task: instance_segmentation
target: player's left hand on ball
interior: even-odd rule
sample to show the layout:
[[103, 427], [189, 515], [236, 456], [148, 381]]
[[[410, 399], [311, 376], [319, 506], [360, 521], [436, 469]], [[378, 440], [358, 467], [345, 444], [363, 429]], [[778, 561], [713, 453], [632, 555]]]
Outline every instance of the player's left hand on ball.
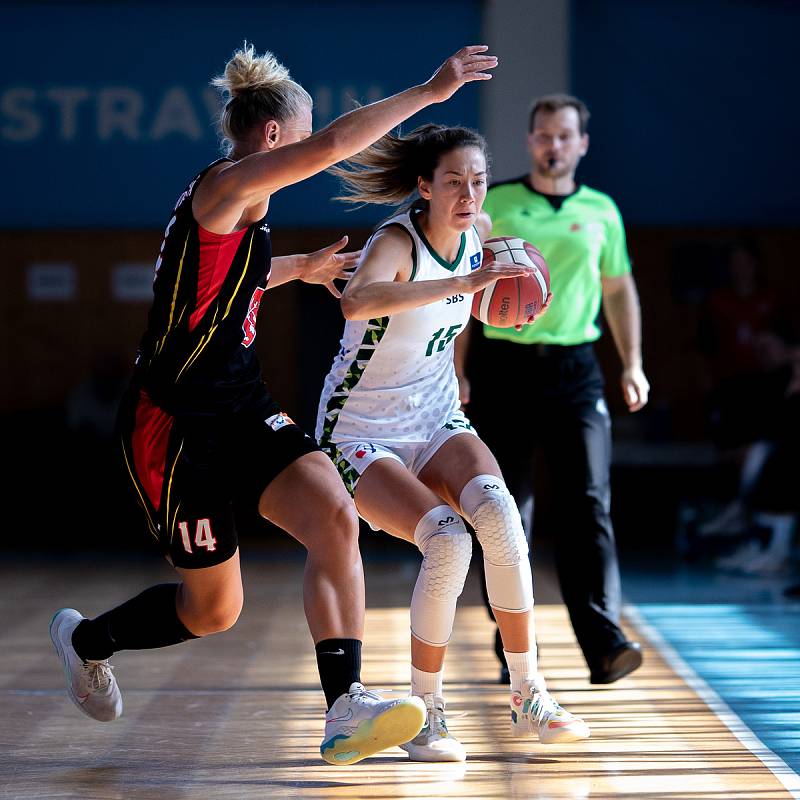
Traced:
[[299, 278], [304, 282], [324, 285], [334, 297], [341, 298], [341, 293], [334, 284], [334, 280], [340, 279], [345, 281], [349, 280], [361, 254], [361, 250], [344, 253], [338, 252], [348, 244], [348, 236], [345, 235], [335, 243], [319, 250], [305, 255], [302, 273]]
[[640, 410], [648, 401], [650, 386], [648, 381], [640, 367], [631, 367], [624, 370], [621, 377], [621, 384], [625, 401], [628, 407], [629, 411], [634, 412]]
[[553, 296], [552, 292], [548, 292], [547, 298], [544, 303], [536, 314], [530, 316], [523, 325], [518, 325], [514, 326], [517, 331], [521, 330], [526, 325], [532, 324], [537, 319], [541, 317], [546, 312], [550, 305]]

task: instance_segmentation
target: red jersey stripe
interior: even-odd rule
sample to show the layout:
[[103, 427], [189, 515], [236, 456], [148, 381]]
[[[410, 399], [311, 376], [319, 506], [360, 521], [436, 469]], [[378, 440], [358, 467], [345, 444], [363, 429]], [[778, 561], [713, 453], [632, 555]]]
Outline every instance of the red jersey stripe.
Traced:
[[195, 308], [189, 319], [189, 331], [194, 330], [212, 303], [218, 296], [247, 228], [228, 234], [217, 234], [207, 230], [198, 224], [199, 246], [199, 259], [197, 285], [197, 296]]
[[165, 471], [169, 437], [173, 423], [173, 417], [152, 403], [147, 393], [140, 389], [140, 398], [136, 410], [136, 420], [132, 438], [132, 443], [134, 467], [139, 480], [154, 508], [159, 510]]

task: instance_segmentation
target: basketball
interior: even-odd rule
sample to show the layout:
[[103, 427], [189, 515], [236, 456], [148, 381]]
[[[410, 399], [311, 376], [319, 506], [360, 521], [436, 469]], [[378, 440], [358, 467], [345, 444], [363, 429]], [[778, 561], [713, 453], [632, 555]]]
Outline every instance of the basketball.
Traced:
[[528, 242], [516, 237], [495, 237], [485, 241], [483, 247], [483, 263], [517, 264], [532, 267], [534, 271], [533, 276], [522, 276], [501, 279], [474, 294], [471, 314], [477, 319], [492, 326], [505, 328], [523, 324], [533, 315], [537, 314], [546, 300], [549, 290], [550, 279], [548, 266], [541, 252]]

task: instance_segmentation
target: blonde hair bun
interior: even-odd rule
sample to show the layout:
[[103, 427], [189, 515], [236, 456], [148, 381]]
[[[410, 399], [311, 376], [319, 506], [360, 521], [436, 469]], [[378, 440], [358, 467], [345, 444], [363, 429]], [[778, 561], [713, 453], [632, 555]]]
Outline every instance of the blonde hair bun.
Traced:
[[223, 91], [228, 93], [231, 98], [240, 96], [243, 92], [273, 89], [290, 80], [289, 70], [280, 63], [272, 53], [267, 52], [260, 56], [256, 54], [254, 44], [249, 44], [245, 41], [243, 48], [236, 51], [226, 65], [224, 74], [213, 79], [212, 85]]

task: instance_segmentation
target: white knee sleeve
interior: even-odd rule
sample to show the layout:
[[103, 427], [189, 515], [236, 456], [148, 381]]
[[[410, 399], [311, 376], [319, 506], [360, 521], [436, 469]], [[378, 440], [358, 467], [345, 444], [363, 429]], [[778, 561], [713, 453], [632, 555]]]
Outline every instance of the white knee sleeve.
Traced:
[[446, 645], [451, 637], [457, 600], [463, 589], [471, 558], [471, 538], [459, 514], [446, 504], [430, 510], [420, 521], [415, 531], [414, 539], [423, 555], [422, 566], [414, 589], [411, 606], [411, 631], [416, 638], [426, 643], [439, 646]]
[[487, 591], [491, 607], [511, 612], [525, 612], [533, 607], [532, 575], [528, 555], [528, 547], [517, 506], [502, 479], [491, 475], [480, 475], [469, 482], [462, 491], [459, 504], [465, 516], [470, 522], [483, 549]]

